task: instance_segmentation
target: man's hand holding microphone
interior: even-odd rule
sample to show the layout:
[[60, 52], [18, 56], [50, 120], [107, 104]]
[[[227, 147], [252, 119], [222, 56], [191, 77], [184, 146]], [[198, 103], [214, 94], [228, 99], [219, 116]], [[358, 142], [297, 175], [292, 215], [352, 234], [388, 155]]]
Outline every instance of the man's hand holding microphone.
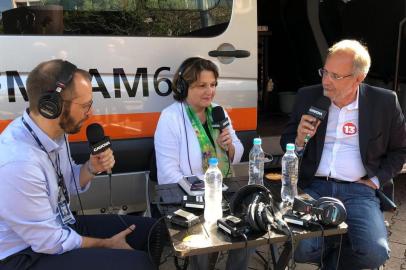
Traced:
[[310, 138], [312, 138], [315, 134], [317, 129], [321, 122], [321, 121], [314, 117], [306, 114], [307, 115], [302, 115], [301, 120], [298, 126], [297, 131], [297, 136], [295, 142], [296, 146], [303, 147], [306, 145]]
[[297, 135], [295, 141], [296, 146], [301, 147], [305, 147], [308, 142], [315, 134], [319, 125], [324, 119], [328, 112], [328, 109], [331, 103], [330, 98], [323, 96], [317, 100], [316, 105], [310, 107], [307, 114], [302, 115], [300, 122], [297, 129]]
[[95, 123], [88, 126], [86, 132], [91, 152], [89, 160], [87, 163], [89, 173], [93, 175], [106, 171], [111, 176], [111, 170], [115, 163], [113, 152], [111, 148], [111, 143], [109, 137], [104, 135], [104, 131], [102, 126], [96, 123]]
[[107, 172], [111, 172], [111, 169], [114, 167], [115, 161], [112, 149], [110, 148], [109, 148], [103, 152], [94, 155], [90, 153], [90, 158], [89, 158], [87, 166], [89, 166], [89, 172], [93, 175], [106, 171]]

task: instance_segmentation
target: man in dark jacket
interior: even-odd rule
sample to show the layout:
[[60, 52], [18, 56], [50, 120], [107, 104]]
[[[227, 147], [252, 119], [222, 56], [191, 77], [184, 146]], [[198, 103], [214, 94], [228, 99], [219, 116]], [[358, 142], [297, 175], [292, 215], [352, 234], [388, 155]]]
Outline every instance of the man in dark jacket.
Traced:
[[[362, 83], [368, 72], [371, 61], [367, 48], [354, 40], [343, 40], [333, 45], [329, 50], [324, 67], [318, 71], [322, 79], [322, 84], [304, 88], [299, 90], [293, 113], [281, 139], [282, 149], [289, 143], [295, 143], [297, 151], [302, 157], [299, 176], [299, 186], [316, 199], [325, 196], [339, 198], [346, 207], [347, 213], [348, 234], [342, 242], [341, 259], [337, 262], [338, 254], [337, 243], [331, 239], [327, 240], [323, 255], [320, 238], [301, 241], [295, 255], [296, 262], [320, 262], [323, 256], [325, 269], [353, 269], [376, 268], [383, 264], [389, 257], [390, 250], [388, 245], [386, 229], [379, 199], [376, 195], [376, 190], [392, 184], [392, 179], [401, 169], [406, 160], [406, 130], [405, 121], [395, 93], [389, 90], [370, 86]], [[322, 95], [331, 99], [331, 104], [327, 109], [327, 116], [322, 122], [307, 113], [311, 105], [315, 105]]]

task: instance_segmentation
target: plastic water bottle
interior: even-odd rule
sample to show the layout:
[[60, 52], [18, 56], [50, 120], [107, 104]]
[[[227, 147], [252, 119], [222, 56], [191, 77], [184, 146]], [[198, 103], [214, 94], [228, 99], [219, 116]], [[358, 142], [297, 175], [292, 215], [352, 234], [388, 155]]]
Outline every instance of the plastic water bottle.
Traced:
[[205, 173], [204, 177], [205, 185], [205, 191], [204, 195], [205, 203], [204, 215], [205, 221], [210, 224], [216, 223], [218, 219], [222, 218], [222, 213], [223, 215], [222, 208], [222, 179], [223, 177], [221, 172], [217, 166], [218, 162], [217, 158], [210, 158], [208, 162], [209, 162], [209, 167]]
[[281, 198], [284, 203], [292, 204], [295, 196], [297, 196], [298, 166], [298, 158], [295, 153], [295, 145], [290, 143], [286, 145], [286, 152], [282, 158], [282, 177]]
[[265, 155], [261, 147], [262, 141], [260, 138], [254, 138], [253, 142], [253, 146], [249, 154], [249, 180], [248, 184], [256, 184], [263, 185], [264, 167], [264, 163]]

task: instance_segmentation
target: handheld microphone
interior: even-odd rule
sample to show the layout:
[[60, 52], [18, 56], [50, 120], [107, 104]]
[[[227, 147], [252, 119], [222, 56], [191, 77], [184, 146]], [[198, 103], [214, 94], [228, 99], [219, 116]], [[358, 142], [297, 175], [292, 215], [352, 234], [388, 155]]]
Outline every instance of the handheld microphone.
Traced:
[[[89, 144], [91, 150], [91, 154], [95, 155], [99, 153], [103, 152], [109, 148], [111, 148], [111, 143], [109, 137], [104, 135], [104, 131], [102, 126], [101, 125], [97, 123], [93, 123], [88, 126], [86, 130], [86, 133]], [[111, 169], [110, 169], [106, 171], [110, 176], [111, 174]]]
[[[221, 133], [223, 129], [229, 126], [229, 120], [225, 115], [224, 110], [221, 106], [217, 106], [212, 108], [212, 118], [213, 120], [212, 127], [220, 130], [220, 134]], [[229, 156], [229, 152], [227, 147], [226, 152], [228, 157]]]
[[221, 106], [217, 106], [212, 109], [212, 118], [213, 120], [212, 127], [220, 130], [220, 132], [225, 128], [229, 126], [229, 120], [225, 115], [223, 108]]
[[[328, 109], [331, 103], [330, 99], [329, 98], [325, 96], [321, 96], [317, 101], [315, 105], [310, 107], [307, 114], [312, 116], [316, 118], [318, 120], [322, 122], [327, 114]], [[307, 134], [304, 140], [304, 143], [307, 144], [310, 139], [310, 135], [308, 134]], [[316, 124], [317, 123], [314, 123], [314, 127]]]

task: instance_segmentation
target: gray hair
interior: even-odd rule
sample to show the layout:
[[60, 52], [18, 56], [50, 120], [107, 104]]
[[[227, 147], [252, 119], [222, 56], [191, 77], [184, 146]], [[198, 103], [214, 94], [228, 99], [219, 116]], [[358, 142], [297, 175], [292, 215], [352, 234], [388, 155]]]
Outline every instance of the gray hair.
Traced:
[[328, 49], [328, 53], [327, 57], [340, 52], [348, 53], [353, 55], [353, 70], [354, 74], [363, 74], [366, 76], [369, 70], [371, 63], [371, 59], [367, 47], [362, 44], [356, 40], [343, 40], [336, 43]]

